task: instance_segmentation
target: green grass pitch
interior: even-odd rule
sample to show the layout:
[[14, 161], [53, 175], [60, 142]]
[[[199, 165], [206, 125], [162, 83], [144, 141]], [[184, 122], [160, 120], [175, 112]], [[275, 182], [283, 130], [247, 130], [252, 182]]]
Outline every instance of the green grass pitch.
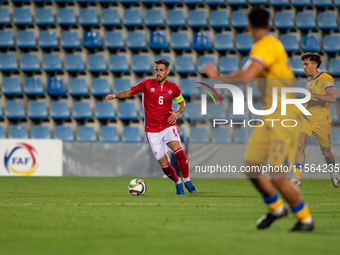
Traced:
[[0, 177], [0, 201], [0, 253], [5, 255], [20, 254], [30, 255], [79, 254], [84, 255], [121, 254], [246, 254], [333, 254], [338, 249], [340, 233], [340, 190], [333, 188], [330, 180], [302, 180], [302, 193], [311, 210], [316, 226], [315, 231], [311, 233], [287, 233], [296, 222], [292, 214], [274, 223], [270, 229], [259, 231], [255, 229], [255, 221], [267, 211], [259, 195], [247, 179], [194, 179], [193, 183], [197, 186], [198, 192], [194, 195], [188, 193], [184, 196], [175, 196], [175, 186], [170, 180], [162, 178], [143, 178], [147, 184], [147, 193], [139, 197], [131, 196], [128, 191], [128, 183], [133, 178], [99, 178], [67, 177], [47, 178]]

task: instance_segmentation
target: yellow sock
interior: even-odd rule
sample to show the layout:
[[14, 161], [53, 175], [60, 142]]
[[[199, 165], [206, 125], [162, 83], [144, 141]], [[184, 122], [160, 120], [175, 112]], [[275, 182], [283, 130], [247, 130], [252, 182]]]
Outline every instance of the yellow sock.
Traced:
[[303, 200], [299, 205], [296, 206], [291, 208], [294, 215], [297, 220], [301, 222], [305, 221], [311, 217], [311, 215], [307, 205], [306, 206]]
[[304, 166], [305, 165], [301, 164], [295, 162], [293, 169], [293, 173], [295, 177], [301, 177], [303, 168]]

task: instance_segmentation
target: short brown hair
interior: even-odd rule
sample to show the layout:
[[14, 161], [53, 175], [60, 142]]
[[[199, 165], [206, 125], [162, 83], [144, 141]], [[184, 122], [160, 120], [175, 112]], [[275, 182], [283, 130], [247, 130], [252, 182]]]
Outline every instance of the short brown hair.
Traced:
[[301, 57], [302, 62], [303, 61], [307, 59], [309, 59], [309, 61], [312, 61], [317, 63], [317, 68], [319, 68], [322, 62], [322, 58], [320, 54], [315, 52], [306, 52], [308, 53], [304, 53]]
[[164, 64], [167, 70], [169, 67], [169, 62], [167, 60], [163, 59], [159, 59], [155, 61], [155, 64]]
[[248, 13], [248, 19], [251, 26], [256, 29], [267, 29], [269, 24], [270, 13], [265, 9], [264, 8], [254, 7], [256, 8], [252, 8]]

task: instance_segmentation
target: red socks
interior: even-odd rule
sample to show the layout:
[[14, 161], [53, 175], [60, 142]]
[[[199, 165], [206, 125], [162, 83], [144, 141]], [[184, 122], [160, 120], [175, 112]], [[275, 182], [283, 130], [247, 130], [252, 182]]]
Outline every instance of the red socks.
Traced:
[[170, 162], [168, 165], [162, 166], [161, 164], [162, 171], [163, 169], [164, 174], [168, 176], [168, 178], [172, 179], [174, 182], [178, 182], [179, 181], [179, 177], [176, 174], [175, 170], [171, 164]]
[[183, 178], [188, 178], [189, 176], [189, 169], [188, 160], [182, 148], [180, 148], [176, 150], [175, 149], [174, 153], [176, 157], [177, 164], [182, 174]]

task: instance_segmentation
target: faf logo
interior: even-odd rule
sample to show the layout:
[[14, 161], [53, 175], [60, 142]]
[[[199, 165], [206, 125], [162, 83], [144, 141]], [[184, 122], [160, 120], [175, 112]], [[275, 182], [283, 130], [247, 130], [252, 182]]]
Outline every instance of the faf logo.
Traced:
[[25, 176], [29, 176], [33, 174], [37, 169], [39, 167], [37, 159], [37, 154], [38, 154], [35, 148], [30, 145], [26, 143], [18, 143], [18, 145], [14, 147], [14, 148], [10, 150], [6, 150], [6, 152], [4, 158], [4, 164], [6, 169], [8, 173], [13, 172], [11, 173], [20, 174]]

